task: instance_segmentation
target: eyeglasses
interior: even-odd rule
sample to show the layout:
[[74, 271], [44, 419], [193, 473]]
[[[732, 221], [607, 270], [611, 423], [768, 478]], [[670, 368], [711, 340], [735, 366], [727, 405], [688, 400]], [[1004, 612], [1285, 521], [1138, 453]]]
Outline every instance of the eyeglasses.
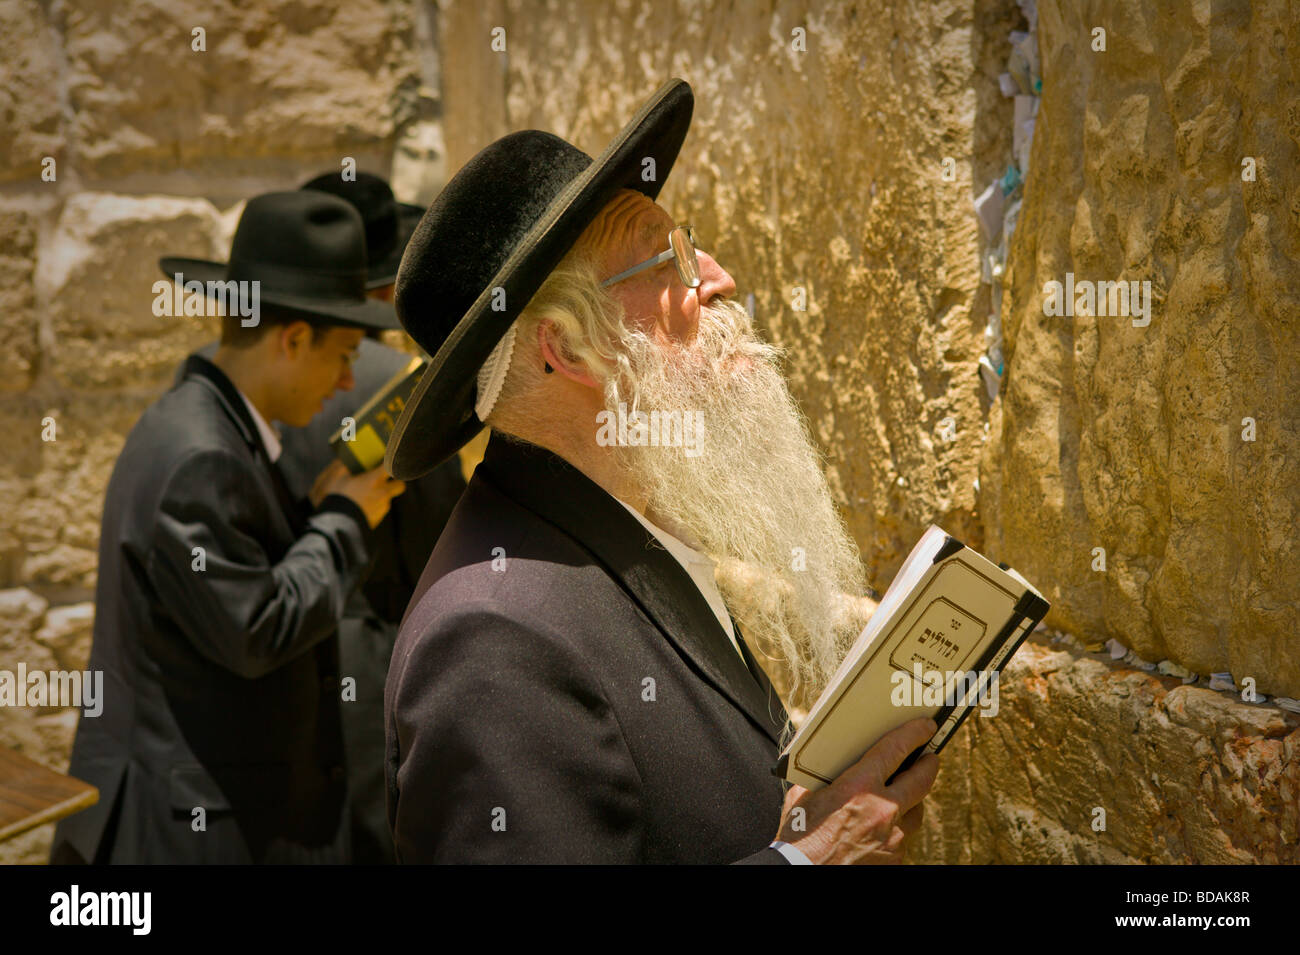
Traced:
[[698, 288], [701, 284], [701, 272], [696, 250], [693, 228], [687, 224], [673, 229], [669, 233], [669, 249], [604, 281], [601, 288], [607, 287], [630, 277], [644, 270], [660, 265], [670, 259], [674, 260], [679, 275], [684, 285], [689, 288]]

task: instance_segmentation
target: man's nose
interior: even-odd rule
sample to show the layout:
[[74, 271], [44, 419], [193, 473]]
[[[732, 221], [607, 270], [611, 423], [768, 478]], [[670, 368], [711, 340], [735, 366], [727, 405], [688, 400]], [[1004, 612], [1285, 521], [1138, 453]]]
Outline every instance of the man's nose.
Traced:
[[350, 364], [346, 364], [337, 383], [336, 387], [341, 390], [348, 391], [352, 390], [355, 385], [355, 380], [352, 369]]
[[701, 305], [709, 305], [715, 297], [728, 298], [734, 296], [736, 289], [734, 280], [708, 253], [697, 251], [697, 257], [700, 264], [701, 285], [696, 289]]

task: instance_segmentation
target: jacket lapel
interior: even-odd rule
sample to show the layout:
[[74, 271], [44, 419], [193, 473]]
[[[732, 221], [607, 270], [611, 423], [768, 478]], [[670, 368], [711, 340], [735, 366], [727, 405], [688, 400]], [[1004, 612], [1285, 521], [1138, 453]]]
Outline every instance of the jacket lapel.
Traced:
[[778, 728], [783, 727], [788, 719], [788, 715], [779, 696], [763, 668], [757, 661], [750, 650], [738, 624], [732, 616], [731, 622], [747, 666], [753, 677], [757, 682], [767, 702], [768, 713], [771, 719]]
[[238, 390], [223, 371], [212, 362], [198, 354], [191, 354], [184, 365], [182, 379], [195, 378], [214, 392], [222, 408], [239, 430], [250, 450], [261, 462], [293, 537], [298, 537], [305, 531], [306, 519], [299, 504], [295, 502], [282, 472], [270, 458], [247, 406]]
[[702, 676], [756, 724], [773, 742], [777, 742], [785, 715], [778, 703], [770, 707], [770, 686], [761, 686], [737, 654], [704, 597], [681, 564], [617, 500], [566, 461], [548, 450], [493, 434], [475, 477], [482, 479], [584, 545], [676, 647], [699, 671]]

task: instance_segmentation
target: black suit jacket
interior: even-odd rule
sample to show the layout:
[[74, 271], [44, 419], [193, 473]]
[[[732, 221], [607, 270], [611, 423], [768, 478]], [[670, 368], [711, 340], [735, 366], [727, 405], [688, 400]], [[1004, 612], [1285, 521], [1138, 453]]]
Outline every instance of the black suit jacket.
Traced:
[[[423, 477], [406, 482], [404, 493], [394, 498], [387, 515], [374, 530], [371, 565], [360, 588], [351, 594], [338, 627], [341, 678], [353, 680], [353, 695], [341, 704], [352, 829], [352, 858], [357, 864], [383, 864], [395, 861], [385, 806], [383, 693], [389, 662], [401, 619], [434, 545], [465, 485], [458, 457], [454, 456]], [[316, 478], [335, 456], [328, 439], [340, 428], [344, 416], [354, 416], [364, 403], [410, 362], [411, 356], [369, 338], [362, 338], [353, 368], [354, 388], [334, 394], [306, 427], [281, 426], [282, 453], [276, 461], [293, 496], [306, 498]]]
[[[330, 495], [315, 513], [300, 511], [264, 449], [251, 415], [230, 379], [204, 358], [191, 356], [183, 380], [146, 411], [130, 433], [110, 479], [102, 522], [91, 668], [105, 671], [103, 714], [79, 721], [69, 772], [99, 787], [99, 804], [58, 824], [51, 861], [160, 862], [347, 861], [350, 853], [339, 707], [337, 621], [369, 558], [371, 532], [359, 507], [342, 496]], [[206, 831], [195, 831], [196, 807], [205, 810]]]
[[682, 567], [620, 503], [564, 460], [545, 450], [495, 435], [434, 551], [399, 632], [385, 694], [388, 811], [400, 862], [786, 862], [777, 851], [766, 849], [779, 827], [784, 787], [771, 773], [785, 713], [760, 668], [738, 656], [702, 594]]

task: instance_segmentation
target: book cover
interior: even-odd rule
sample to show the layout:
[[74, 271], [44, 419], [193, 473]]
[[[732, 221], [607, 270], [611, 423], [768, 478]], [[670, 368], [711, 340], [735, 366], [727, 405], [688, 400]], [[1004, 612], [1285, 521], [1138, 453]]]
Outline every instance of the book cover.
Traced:
[[984, 702], [1006, 662], [1049, 609], [1049, 604], [1027, 580], [1008, 567], [996, 565], [932, 524], [912, 550], [867, 625], [781, 757], [775, 774], [813, 790], [825, 785], [858, 760], [882, 736], [911, 719], [929, 716], [940, 727], [926, 746], [908, 757], [900, 772], [924, 752], [939, 752], [972, 709]]
[[414, 390], [427, 364], [427, 359], [414, 356], [407, 365], [396, 374], [353, 415], [350, 424], [347, 420], [330, 438], [330, 443], [336, 455], [353, 474], [359, 474], [379, 466], [383, 462], [387, 442], [409, 397]]

